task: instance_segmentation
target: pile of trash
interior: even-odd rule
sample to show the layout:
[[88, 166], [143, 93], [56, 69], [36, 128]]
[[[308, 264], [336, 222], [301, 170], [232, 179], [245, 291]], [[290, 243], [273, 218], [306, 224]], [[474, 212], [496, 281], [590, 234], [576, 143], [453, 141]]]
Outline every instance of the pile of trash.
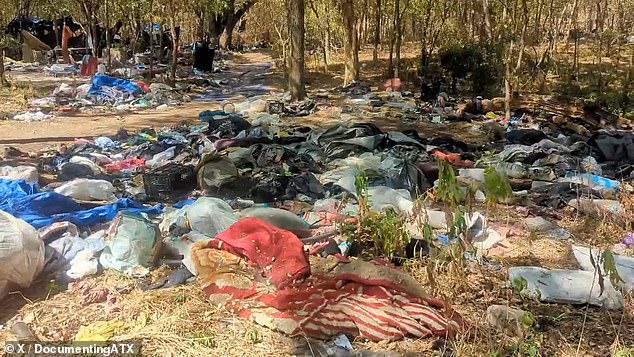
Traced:
[[[421, 216], [434, 231], [433, 243], [441, 247], [466, 239], [475, 249], [469, 257], [496, 270], [501, 267], [486, 260], [487, 252], [506, 239], [480, 213], [464, 214], [464, 236], [460, 238], [448, 223], [456, 219], [440, 208], [419, 208], [413, 203], [420, 193], [439, 186], [441, 166], [452, 167], [463, 195], [475, 186], [477, 201], [490, 200], [487, 180], [492, 171], [510, 179], [511, 196], [506, 199], [541, 215], [527, 221], [527, 225], [553, 239], [572, 239], [571, 233], [540, 216], [556, 217], [565, 205], [590, 214], [623, 215], [624, 209], [616, 198], [625, 181], [633, 179], [634, 137], [630, 132], [597, 131], [587, 137], [561, 129], [519, 128], [521, 121], [502, 130], [505, 139], [477, 147], [450, 136], [420, 136], [416, 130], [386, 131], [369, 122], [348, 122], [323, 129], [284, 123], [279, 116], [313, 111], [316, 104], [309, 102], [290, 110], [282, 104], [256, 100], [200, 113], [198, 124], [129, 133], [121, 129], [115, 136], [84, 140], [39, 153], [37, 166], [0, 167], [0, 291], [5, 295], [10, 288], [30, 286], [41, 274], [53, 273], [59, 281], [68, 282], [109, 269], [134, 277], [146, 277], [151, 269], [161, 263], [177, 267], [177, 271], [146, 288], [153, 289], [174, 286], [197, 278], [210, 299], [257, 323], [286, 334], [330, 338], [342, 332], [375, 341], [460, 333], [462, 318], [441, 301], [428, 295], [414, 279], [385, 260], [362, 261], [356, 248], [338, 228], [339, 223], [359, 217], [367, 209], [378, 212], [390, 211], [416, 221]], [[596, 304], [610, 308], [622, 308], [622, 297], [615, 287], [603, 296], [599, 295], [585, 259], [581, 271], [548, 271], [535, 267], [510, 268], [509, 278], [520, 292], [546, 301]], [[94, 102], [133, 106], [141, 93], [170, 102], [171, 89], [157, 86], [146, 91], [143, 83], [98, 76], [80, 91]], [[632, 284], [631, 258], [617, 257], [617, 268], [627, 284]], [[426, 239], [417, 226], [405, 227], [413, 245]], [[39, 175], [55, 176], [55, 181], [41, 188]], [[76, 96], [80, 89], [63, 87], [61, 92]], [[575, 284], [559, 285], [573, 273]], [[546, 280], [555, 282], [559, 291], [550, 291]], [[372, 91], [358, 89], [352, 95], [366, 95]], [[27, 156], [17, 150], [11, 150], [11, 156]], [[589, 255], [580, 247], [574, 255]]]
[[142, 80], [133, 80], [116, 78], [103, 74], [96, 74], [89, 83], [82, 84], [76, 87], [63, 83], [54, 90], [51, 96], [34, 99], [30, 103], [30, 111], [16, 114], [12, 119], [20, 121], [39, 121], [51, 119], [55, 112], [76, 112], [90, 108], [111, 108], [118, 112], [125, 112], [152, 108], [161, 109], [182, 104], [191, 100], [190, 96], [183, 91], [162, 83], [153, 83], [149, 85]]

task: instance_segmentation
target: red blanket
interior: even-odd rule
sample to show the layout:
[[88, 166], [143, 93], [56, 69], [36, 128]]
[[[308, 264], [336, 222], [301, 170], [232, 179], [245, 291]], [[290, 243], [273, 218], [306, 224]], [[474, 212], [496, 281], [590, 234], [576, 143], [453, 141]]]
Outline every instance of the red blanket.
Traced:
[[225, 302], [228, 308], [246, 318], [251, 318], [257, 323], [291, 335], [305, 335], [318, 338], [327, 338], [343, 333], [375, 341], [400, 339], [406, 336], [423, 337], [433, 334], [442, 336], [453, 335], [461, 324], [457, 314], [446, 318], [442, 301], [427, 296], [420, 285], [406, 273], [390, 267], [354, 259], [347, 263], [341, 262], [334, 257], [322, 258], [312, 256], [309, 263], [300, 240], [291, 233], [277, 228], [257, 218], [243, 218], [211, 241], [196, 243], [192, 249], [192, 257], [205, 293], [216, 303]]

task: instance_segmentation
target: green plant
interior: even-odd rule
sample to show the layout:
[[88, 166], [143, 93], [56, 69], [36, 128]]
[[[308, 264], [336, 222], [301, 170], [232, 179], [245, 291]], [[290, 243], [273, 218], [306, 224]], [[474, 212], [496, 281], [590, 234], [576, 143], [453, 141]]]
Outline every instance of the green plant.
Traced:
[[247, 331], [245, 335], [246, 339], [252, 343], [252, 344], [256, 344], [261, 342], [263, 341], [262, 334], [257, 329], [253, 328]]
[[362, 216], [368, 211], [368, 195], [367, 178], [364, 171], [358, 170], [355, 176], [355, 188], [356, 192], [357, 200], [359, 204], [359, 215]]
[[466, 220], [465, 211], [463, 207], [457, 207], [452, 214], [452, 219], [453, 217], [452, 223], [449, 228], [449, 237], [452, 238], [457, 237], [461, 235], [466, 232], [467, 228]]
[[527, 338], [518, 342], [511, 347], [512, 356], [523, 357], [540, 357], [542, 356], [539, 345], [533, 336], [528, 336]]
[[509, 199], [512, 195], [512, 190], [508, 178], [503, 174], [494, 169], [491, 165], [485, 169], [484, 178], [484, 189], [487, 203], [492, 204]]
[[405, 226], [405, 219], [403, 216], [391, 209], [388, 209], [383, 212], [368, 212], [362, 220], [361, 224], [363, 235], [370, 237], [374, 244], [374, 248], [377, 255], [393, 258], [398, 255], [403, 256], [406, 248], [409, 243], [411, 238], [409, 232]]
[[596, 270], [598, 274], [598, 281], [602, 294], [604, 290], [604, 272], [608, 277], [612, 285], [617, 289], [624, 281], [620, 275], [616, 267], [616, 264], [613, 253], [609, 250], [604, 250], [598, 257], [600, 262], [596, 262], [594, 255], [590, 249], [590, 259], [591, 263]]
[[216, 347], [215, 337], [215, 333], [213, 331], [209, 330], [204, 330], [202, 331], [198, 331], [193, 334], [192, 342], [193, 340], [193, 342], [208, 348], [212, 348]]
[[443, 160], [438, 160], [439, 175], [438, 184], [434, 191], [436, 197], [448, 207], [445, 208], [450, 209], [456, 206], [460, 202], [462, 197], [454, 169], [450, 164]]

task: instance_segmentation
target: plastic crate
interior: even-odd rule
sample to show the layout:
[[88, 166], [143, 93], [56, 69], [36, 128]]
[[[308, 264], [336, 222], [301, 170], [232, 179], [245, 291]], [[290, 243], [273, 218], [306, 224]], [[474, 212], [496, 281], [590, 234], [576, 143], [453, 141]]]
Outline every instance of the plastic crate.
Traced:
[[190, 165], [183, 165], [175, 163], [170, 163], [143, 174], [143, 183], [146, 195], [151, 198], [172, 193], [176, 191], [193, 190], [196, 186], [196, 177], [194, 167]]
[[272, 114], [283, 114], [284, 108], [284, 104], [283, 102], [275, 101], [271, 101], [267, 102], [266, 107], [267, 113]]

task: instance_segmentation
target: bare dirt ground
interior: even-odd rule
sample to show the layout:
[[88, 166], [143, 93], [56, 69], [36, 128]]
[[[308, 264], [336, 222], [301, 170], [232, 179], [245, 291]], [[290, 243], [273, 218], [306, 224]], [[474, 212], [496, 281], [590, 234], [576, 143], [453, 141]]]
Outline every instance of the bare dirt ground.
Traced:
[[[220, 101], [207, 102], [193, 101], [161, 111], [153, 110], [146, 110], [133, 113], [118, 114], [114, 113], [86, 113], [68, 114], [60, 113], [52, 120], [37, 122], [22, 122], [11, 120], [0, 121], [0, 149], [4, 146], [13, 146], [27, 150], [35, 150], [50, 145], [54, 145], [66, 142], [71, 142], [76, 138], [91, 138], [103, 135], [113, 135], [121, 128], [131, 131], [149, 127], [173, 126], [185, 122], [192, 122], [198, 120], [198, 114], [203, 110], [220, 108]], [[11, 113], [15, 111], [25, 99], [18, 97], [24, 95], [36, 97], [50, 94], [61, 82], [80, 84], [77, 80], [66, 78], [56, 78], [42, 74], [13, 74], [9, 73], [9, 77], [23, 90], [0, 89], [0, 112]], [[251, 70], [250, 64], [270, 63], [271, 59], [267, 54], [259, 52], [241, 54], [235, 59], [230, 71], [218, 74], [217, 79], [228, 79], [235, 78], [247, 71]], [[247, 84], [253, 82], [255, 76], [258, 75], [257, 71], [251, 71], [240, 78], [240, 83]], [[271, 90], [279, 90], [281, 81], [272, 78], [268, 83], [273, 84]], [[238, 100], [242, 97], [237, 92], [232, 99]]]

